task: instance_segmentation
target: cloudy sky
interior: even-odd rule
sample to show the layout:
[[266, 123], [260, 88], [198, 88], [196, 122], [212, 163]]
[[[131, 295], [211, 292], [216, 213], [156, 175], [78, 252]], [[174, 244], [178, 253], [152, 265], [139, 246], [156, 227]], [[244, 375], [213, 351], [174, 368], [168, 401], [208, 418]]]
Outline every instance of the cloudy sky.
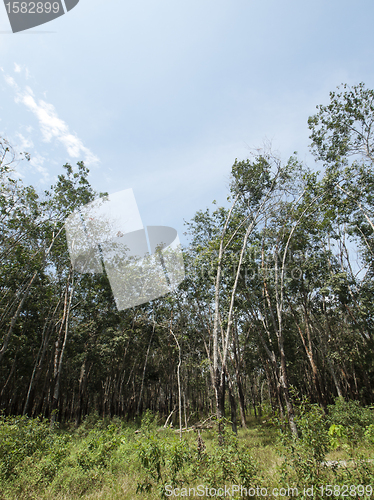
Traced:
[[252, 148], [261, 147], [265, 141], [271, 141], [273, 148], [285, 159], [295, 151], [312, 167], [313, 161], [308, 151], [307, 117], [314, 113], [316, 104], [328, 103], [328, 93], [342, 83], [353, 85], [362, 82], [374, 89], [374, 4], [372, 0], [358, 0], [354, 3], [343, 0], [314, 0], [309, 2], [297, 0], [138, 0], [134, 2], [119, 0], [81, 0], [73, 10], [53, 21], [33, 29], [13, 34], [4, 7], [0, 6], [0, 133], [19, 149], [31, 153], [32, 162], [19, 165], [18, 169], [25, 182], [34, 184], [42, 191], [54, 182], [64, 163], [84, 160], [91, 170], [90, 180], [95, 190], [112, 192], [133, 188], [144, 224], [169, 225], [183, 233], [183, 219], [189, 220], [198, 209], [205, 209], [215, 199], [220, 203], [225, 203], [230, 170], [235, 158], [245, 159]]

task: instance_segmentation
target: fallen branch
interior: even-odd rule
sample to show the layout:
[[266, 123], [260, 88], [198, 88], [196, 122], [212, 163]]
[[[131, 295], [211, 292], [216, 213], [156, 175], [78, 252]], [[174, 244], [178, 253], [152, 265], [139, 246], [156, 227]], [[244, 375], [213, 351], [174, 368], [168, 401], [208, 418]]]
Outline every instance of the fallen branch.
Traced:
[[167, 419], [164, 425], [164, 428], [167, 428], [168, 424], [169, 421], [173, 414], [176, 410], [177, 409], [175, 406], [174, 408], [167, 418]]

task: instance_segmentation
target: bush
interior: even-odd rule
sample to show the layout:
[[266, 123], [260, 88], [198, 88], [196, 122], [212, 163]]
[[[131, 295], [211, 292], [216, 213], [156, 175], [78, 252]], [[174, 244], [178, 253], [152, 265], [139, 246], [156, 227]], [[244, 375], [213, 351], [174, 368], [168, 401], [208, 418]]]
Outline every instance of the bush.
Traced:
[[[306, 485], [315, 486], [315, 499], [323, 498], [321, 491], [317, 486], [323, 484], [332, 484], [342, 487], [346, 484], [371, 484], [373, 477], [373, 464], [364, 457], [359, 454], [357, 445], [362, 443], [365, 436], [369, 441], [374, 432], [374, 426], [369, 424], [372, 420], [371, 410], [360, 406], [356, 401], [347, 402], [342, 399], [337, 399], [336, 404], [328, 407], [328, 415], [317, 405], [310, 404], [304, 399], [296, 409], [297, 416], [295, 420], [299, 431], [299, 438], [295, 438], [288, 432], [282, 432], [282, 437], [284, 462], [280, 468], [282, 486], [286, 487], [294, 482], [300, 491]], [[326, 462], [327, 451], [340, 447], [351, 452], [355, 451], [355, 460], [347, 461], [343, 464]], [[334, 494], [335, 498], [339, 496]]]
[[247, 448], [239, 445], [237, 435], [227, 430], [224, 435], [224, 439], [222, 445], [218, 445], [216, 438], [215, 444], [211, 452], [206, 454], [206, 468], [203, 477], [207, 484], [213, 487], [217, 487], [229, 483], [243, 486], [245, 488], [250, 488], [254, 483], [254, 479], [258, 472], [258, 464], [251, 456]]
[[104, 431], [96, 428], [89, 432], [88, 436], [83, 440], [76, 456], [77, 465], [84, 470], [89, 470], [98, 467], [104, 468], [108, 466], [111, 460], [113, 451], [115, 451], [121, 443], [121, 436], [118, 432], [118, 428], [114, 424], [110, 424]]
[[247, 448], [239, 445], [237, 436], [229, 431], [224, 433], [224, 438], [222, 446], [218, 445], [218, 436], [213, 436], [213, 443], [209, 450], [205, 449], [205, 445], [199, 435], [195, 446], [186, 440], [180, 440], [175, 434], [152, 432], [148, 429], [138, 437], [138, 457], [143, 473], [142, 481], [138, 481], [137, 490], [138, 494], [152, 491], [154, 487], [158, 487], [161, 498], [165, 498], [167, 491], [166, 486], [173, 487], [185, 487], [195, 484], [197, 479], [213, 487], [218, 487], [224, 484], [240, 484], [244, 487], [248, 488], [253, 485], [254, 478], [259, 470], [257, 464], [250, 455]]
[[8, 479], [15, 473], [15, 469], [26, 457], [30, 457], [38, 451], [43, 452], [53, 445], [55, 434], [50, 430], [49, 424], [46, 420], [42, 421], [38, 419], [31, 419], [27, 417], [6, 417], [0, 416], [0, 477], [3, 479]]
[[114, 423], [107, 425], [101, 420], [97, 419], [93, 422], [88, 423], [74, 435], [50, 429], [49, 422], [25, 417], [9, 417], [0, 419], [0, 476], [4, 488], [17, 494], [17, 498], [39, 498], [38, 492], [48, 490], [55, 493], [64, 492], [80, 496], [98, 487], [104, 483], [104, 477], [109, 482], [112, 476], [111, 472], [113, 464], [118, 468], [121, 461], [125, 462], [119, 451], [120, 447], [127, 446], [125, 435], [129, 432], [122, 432], [122, 426]]
[[137, 447], [139, 461], [144, 473], [142, 481], [138, 482], [137, 491], [141, 493], [151, 491], [156, 484], [160, 490], [160, 494], [163, 499], [166, 495], [165, 487], [167, 484], [174, 487], [181, 484], [187, 480], [184, 470], [187, 465], [191, 464], [192, 456], [192, 452], [188, 443], [184, 440], [180, 441], [175, 435], [166, 441], [163, 435], [161, 438], [156, 434], [147, 433], [139, 437], [139, 441]]
[[298, 488], [303, 488], [305, 484], [311, 485], [318, 484], [324, 467], [323, 462], [327, 453], [329, 448], [328, 423], [325, 413], [318, 405], [309, 403], [305, 398], [300, 403], [296, 410], [297, 415], [295, 419], [299, 434], [299, 438], [295, 438], [288, 431], [281, 434], [281, 441], [283, 445], [281, 452], [284, 458], [284, 462], [281, 467], [281, 471], [282, 487], [290, 483], [290, 479], [294, 479]]
[[330, 428], [330, 435], [332, 438], [332, 443], [333, 447], [345, 444], [353, 450], [356, 446], [358, 442], [364, 438], [366, 428], [370, 425], [374, 423], [374, 416], [370, 408], [363, 408], [358, 401], [345, 401], [344, 398], [337, 398], [334, 405], [329, 405], [328, 408]]

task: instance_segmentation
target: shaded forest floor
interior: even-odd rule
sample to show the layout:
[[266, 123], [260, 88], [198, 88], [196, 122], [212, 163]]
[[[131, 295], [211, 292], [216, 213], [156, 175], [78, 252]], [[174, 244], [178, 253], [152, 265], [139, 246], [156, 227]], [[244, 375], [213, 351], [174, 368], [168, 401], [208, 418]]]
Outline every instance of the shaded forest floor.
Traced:
[[36, 499], [40, 500], [85, 499], [123, 500], [189, 497], [196, 498], [242, 498], [255, 497], [270, 498], [278, 496], [282, 498], [370, 498], [374, 493], [374, 441], [374, 424], [371, 411], [340, 400], [327, 416], [315, 405], [302, 405], [298, 410], [298, 425], [300, 436], [296, 441], [273, 417], [247, 418], [248, 429], [240, 429], [236, 437], [227, 422], [223, 436], [223, 444], [219, 446], [219, 437], [215, 422], [212, 428], [184, 432], [181, 442], [177, 429], [163, 429], [156, 418], [147, 412], [140, 428], [117, 419], [106, 420], [90, 417], [76, 430], [65, 426], [51, 432], [48, 422], [18, 417], [0, 418], [0, 499]]

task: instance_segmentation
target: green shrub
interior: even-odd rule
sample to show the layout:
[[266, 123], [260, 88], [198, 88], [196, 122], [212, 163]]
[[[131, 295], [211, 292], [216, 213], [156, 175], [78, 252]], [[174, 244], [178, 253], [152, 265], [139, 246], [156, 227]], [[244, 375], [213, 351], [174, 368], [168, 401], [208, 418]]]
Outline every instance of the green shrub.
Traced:
[[151, 434], [142, 438], [138, 445], [138, 457], [141, 465], [145, 472], [145, 479], [137, 484], [137, 492], [149, 492], [155, 484], [163, 483], [163, 469], [166, 459], [166, 455], [165, 444]]
[[111, 424], [104, 430], [96, 428], [89, 432], [88, 436], [83, 440], [76, 456], [77, 464], [80, 467], [84, 470], [89, 470], [98, 467], [104, 468], [108, 466], [111, 460], [113, 452], [118, 448], [121, 443], [121, 436], [118, 432], [118, 428], [115, 424]]
[[281, 437], [282, 447], [281, 452], [284, 458], [284, 462], [280, 469], [282, 486], [286, 486], [294, 480], [298, 488], [303, 488], [305, 484], [312, 485], [319, 484], [324, 467], [323, 463], [329, 448], [330, 442], [328, 434], [328, 422], [324, 411], [317, 404], [310, 404], [305, 398], [296, 409], [296, 416], [295, 420], [300, 437], [296, 438], [288, 432], [282, 432]]
[[26, 457], [30, 457], [37, 451], [42, 452], [52, 446], [55, 434], [49, 429], [49, 424], [46, 420], [42, 421], [38, 419], [31, 419], [27, 417], [2, 417], [0, 419], [0, 477], [3, 479], [8, 479], [14, 474], [16, 466], [23, 461]]
[[144, 493], [152, 491], [154, 487], [158, 488], [161, 499], [166, 497], [166, 486], [174, 488], [195, 484], [197, 479], [201, 482], [216, 488], [224, 484], [240, 484], [244, 487], [248, 488], [253, 485], [254, 478], [258, 472], [258, 466], [246, 447], [239, 445], [237, 436], [231, 432], [225, 432], [222, 446], [218, 445], [218, 437], [214, 434], [212, 446], [208, 450], [201, 446], [195, 445], [184, 439], [180, 441], [178, 436], [168, 434], [163, 431], [161, 433], [148, 431], [138, 437], [138, 458], [142, 472], [142, 480], [138, 482], [137, 493]]
[[164, 436], [148, 433], [139, 437], [139, 441], [137, 445], [138, 457], [143, 473], [143, 480], [138, 482], [137, 487], [137, 493], [150, 492], [154, 486], [158, 486], [162, 498], [165, 498], [165, 487], [167, 484], [174, 487], [188, 481], [185, 473], [185, 467], [191, 464], [192, 458], [192, 452], [188, 443], [184, 440], [180, 441], [176, 436], [171, 436], [166, 441]]
[[[342, 444], [346, 443], [351, 449], [355, 448], [358, 442], [364, 438], [366, 428], [371, 424], [374, 424], [374, 419], [373, 410], [362, 407], [358, 401], [345, 401], [344, 398], [337, 398], [334, 405], [329, 405], [328, 410], [331, 433], [330, 435], [334, 438], [340, 438], [339, 441]], [[334, 447], [337, 443], [333, 441], [333, 445]]]
[[253, 482], [258, 472], [258, 467], [257, 463], [251, 456], [248, 450], [245, 446], [240, 446], [238, 440], [238, 436], [231, 432], [226, 431], [223, 443], [221, 446], [216, 443], [211, 451], [207, 455], [206, 461], [207, 463], [205, 472], [203, 477], [207, 484], [213, 487], [218, 487], [224, 484], [239, 484], [246, 488], [253, 486]]

